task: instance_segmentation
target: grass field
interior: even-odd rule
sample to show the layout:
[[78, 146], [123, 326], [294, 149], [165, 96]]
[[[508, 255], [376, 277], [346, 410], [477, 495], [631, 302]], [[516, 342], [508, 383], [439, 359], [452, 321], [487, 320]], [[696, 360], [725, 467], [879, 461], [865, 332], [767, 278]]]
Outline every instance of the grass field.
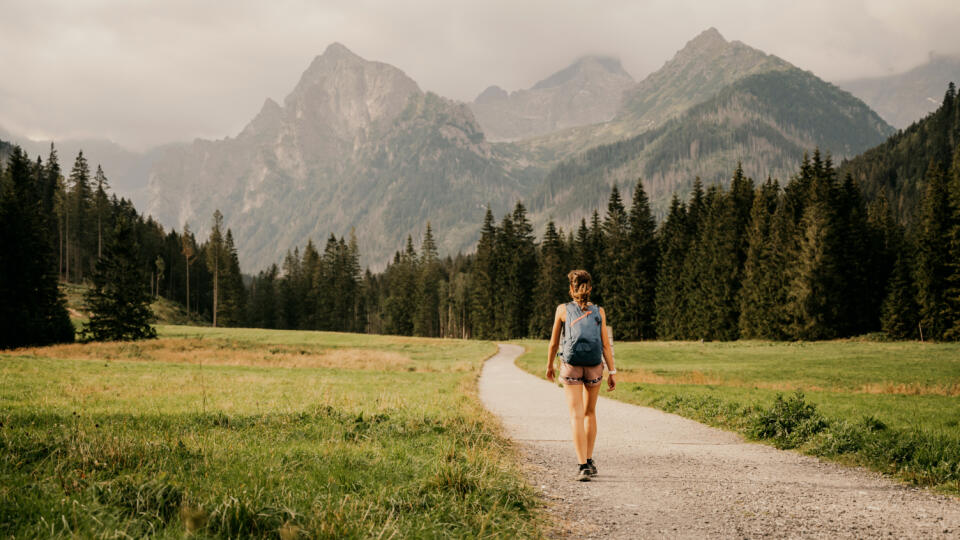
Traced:
[[[725, 343], [666, 342], [616, 343], [617, 391], [605, 395], [632, 403], [648, 405], [743, 433], [755, 439], [767, 440], [782, 448], [796, 447], [805, 452], [874, 468], [914, 483], [956, 493], [960, 492], [960, 345], [907, 342], [882, 343], [853, 340], [809, 343], [739, 342]], [[517, 361], [523, 368], [542, 377], [546, 361], [547, 342], [524, 341], [528, 352]], [[797, 399], [796, 391], [803, 392], [803, 400]]]
[[532, 492], [523, 483], [514, 454], [476, 398], [475, 383], [482, 360], [496, 350], [490, 342], [400, 338], [329, 333], [160, 326], [158, 340], [138, 343], [69, 345], [0, 353], [0, 537], [74, 536], [122, 537], [161, 536], [321, 538], [362, 537], [439, 537], [539, 536], [542, 525]]

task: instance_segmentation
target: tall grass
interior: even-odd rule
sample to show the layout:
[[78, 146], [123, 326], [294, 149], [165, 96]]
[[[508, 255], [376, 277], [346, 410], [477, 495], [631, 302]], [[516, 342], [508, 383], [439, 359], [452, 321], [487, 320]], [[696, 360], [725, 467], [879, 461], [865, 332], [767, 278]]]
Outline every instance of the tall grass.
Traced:
[[[541, 524], [533, 493], [521, 479], [513, 451], [475, 397], [475, 382], [482, 360], [494, 351], [492, 343], [417, 340], [311, 333], [163, 327], [160, 340], [135, 347], [121, 344], [14, 352], [0, 356], [0, 537], [81, 536], [127, 537], [196, 535], [213, 537], [352, 538], [540, 536]], [[237, 366], [225, 361], [232, 356], [244, 358]], [[326, 359], [318, 364], [301, 358], [315, 356]], [[191, 353], [205, 359], [202, 364], [190, 360]]]

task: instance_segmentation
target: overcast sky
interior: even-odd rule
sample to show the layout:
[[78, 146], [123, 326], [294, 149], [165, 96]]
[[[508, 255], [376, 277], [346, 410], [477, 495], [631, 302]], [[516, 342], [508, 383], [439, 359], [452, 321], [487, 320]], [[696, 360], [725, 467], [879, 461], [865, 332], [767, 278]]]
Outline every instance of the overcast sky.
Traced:
[[664, 63], [692, 37], [713, 25], [729, 40], [738, 40], [779, 56], [830, 81], [900, 72], [925, 61], [931, 51], [960, 55], [960, 0], [821, 0], [791, 1], [617, 0], [613, 1], [501, 0], [344, 1], [252, 0], [116, 0], [0, 0], [0, 128], [35, 138], [102, 137], [136, 149], [164, 142], [235, 135], [256, 113], [267, 96], [282, 102], [312, 58], [337, 40], [364, 58], [386, 62], [401, 68], [424, 88], [454, 99], [470, 100], [492, 83], [509, 90], [525, 88], [587, 53], [615, 54], [638, 80]]

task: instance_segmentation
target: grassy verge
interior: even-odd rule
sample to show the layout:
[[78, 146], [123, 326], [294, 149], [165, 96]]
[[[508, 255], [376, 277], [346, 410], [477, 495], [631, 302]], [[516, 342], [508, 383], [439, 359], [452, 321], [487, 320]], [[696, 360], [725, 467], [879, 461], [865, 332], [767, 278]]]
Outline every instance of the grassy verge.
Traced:
[[[664, 342], [617, 343], [618, 390], [608, 396], [624, 401], [658, 408], [716, 426], [738, 431], [753, 439], [850, 464], [863, 465], [906, 481], [952, 493], [960, 493], [960, 346], [954, 344], [890, 343], [836, 341], [813, 343], [781, 343], [759, 342], [715, 343]], [[528, 352], [517, 361], [526, 370], [542, 377], [546, 354], [546, 342], [525, 341]]]
[[212, 537], [437, 537], [538, 536], [541, 528], [533, 494], [518, 475], [513, 453], [475, 397], [475, 382], [482, 360], [495, 351], [492, 343], [319, 333], [161, 326], [159, 340], [132, 344], [90, 344], [19, 350], [0, 355], [0, 537], [42, 536], [179, 537], [192, 533]]

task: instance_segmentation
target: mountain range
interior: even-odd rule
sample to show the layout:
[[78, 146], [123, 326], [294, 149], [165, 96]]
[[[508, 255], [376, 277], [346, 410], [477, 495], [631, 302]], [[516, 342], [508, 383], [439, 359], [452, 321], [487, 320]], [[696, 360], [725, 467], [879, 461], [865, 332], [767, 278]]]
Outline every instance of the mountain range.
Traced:
[[[587, 56], [525, 90], [510, 92], [490, 86], [471, 103], [456, 102], [425, 91], [399, 68], [359, 57], [341, 44], [332, 44], [311, 63], [282, 104], [267, 98], [258, 114], [236, 136], [169, 145], [132, 159], [141, 168], [104, 166], [115, 187], [126, 184], [126, 174], [147, 176], [147, 186], [133, 189], [135, 204], [167, 226], [181, 229], [186, 222], [202, 237], [215, 209], [221, 210], [234, 234], [245, 270], [255, 271], [280, 260], [288, 249], [332, 235], [356, 235], [365, 265], [381, 269], [408, 235], [418, 236], [430, 220], [442, 254], [472, 249], [487, 205], [499, 216], [523, 199], [538, 230], [551, 217], [566, 229], [573, 226], [618, 183], [628, 194], [641, 177], [658, 213], [664, 211], [673, 192], [683, 194], [697, 175], [706, 182], [725, 181], [741, 160], [747, 173], [759, 179], [790, 174], [806, 151], [818, 147], [839, 159], [852, 156], [882, 141], [895, 130], [858, 98], [783, 60], [723, 36], [712, 27], [689, 42], [659, 69], [636, 83], [615, 58]], [[61, 145], [61, 163], [68, 172], [70, 163]], [[95, 164], [100, 158], [88, 150], [88, 158]]]

